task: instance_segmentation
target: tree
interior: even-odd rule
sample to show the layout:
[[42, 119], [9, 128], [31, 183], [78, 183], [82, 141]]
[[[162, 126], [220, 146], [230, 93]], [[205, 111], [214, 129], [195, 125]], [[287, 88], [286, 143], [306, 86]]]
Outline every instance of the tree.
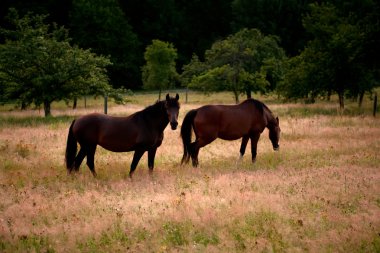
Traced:
[[117, 0], [72, 0], [72, 9], [70, 13], [70, 35], [75, 43], [84, 48], [91, 49], [96, 53], [102, 55], [109, 55], [112, 63], [108, 68], [108, 71], [113, 87], [123, 87], [134, 88], [138, 87], [141, 80], [139, 67], [142, 63], [142, 55], [143, 55], [137, 35], [133, 31], [126, 18]]
[[363, 18], [358, 18], [351, 13], [345, 15], [332, 4], [312, 4], [310, 14], [304, 17], [303, 22], [306, 30], [313, 36], [305, 48], [300, 55], [289, 61], [290, 68], [285, 76], [284, 82], [280, 85], [279, 90], [282, 94], [289, 98], [310, 97], [313, 99], [318, 95], [328, 95], [335, 91], [338, 95], [340, 108], [344, 109], [344, 98], [348, 93], [355, 96], [364, 94], [365, 91], [371, 91], [376, 84], [376, 78], [379, 72], [375, 64], [371, 61], [370, 52], [378, 52], [379, 50], [375, 48], [373, 41], [379, 42], [379, 38], [374, 39], [373, 32], [379, 33], [379, 28], [371, 23], [367, 17]]
[[153, 40], [151, 45], [147, 46], [144, 56], [146, 63], [142, 68], [142, 75], [144, 88], [149, 89], [159, 89], [159, 101], [160, 99], [162, 90], [171, 86], [177, 78], [177, 74], [175, 66], [175, 61], [177, 57], [177, 52], [171, 43], [165, 42], [158, 40]]
[[[262, 35], [260, 31], [256, 29], [244, 29], [228, 37], [224, 40], [215, 42], [210, 49], [205, 52], [205, 61], [203, 65], [204, 69], [200, 74], [195, 74], [188, 85], [192, 88], [199, 89], [206, 91], [214, 91], [225, 90], [232, 91], [237, 103], [240, 93], [246, 93], [248, 99], [251, 97], [251, 92], [266, 92], [270, 85], [269, 80], [273, 81], [272, 85], [275, 86], [277, 81], [277, 77], [281, 72], [281, 62], [285, 57], [284, 51], [279, 46], [275, 37]], [[183, 69], [187, 70], [182, 75], [188, 75], [190, 70], [199, 65], [194, 58], [188, 66]]]
[[191, 79], [195, 76], [199, 75], [207, 69], [204, 62], [201, 62], [196, 54], [193, 54], [193, 55], [189, 64], [182, 66], [182, 72], [180, 76], [180, 81], [183, 86], [187, 87], [187, 86], [191, 81]]
[[43, 104], [44, 108], [45, 116], [51, 115], [51, 102], [74, 98], [86, 94], [104, 94], [112, 89], [108, 84], [106, 68], [110, 63], [109, 58], [97, 56], [89, 50], [83, 50], [75, 46], [70, 46], [67, 30], [62, 27], [52, 26], [43, 23], [47, 15], [36, 15], [28, 14], [21, 18], [14, 9], [9, 12], [9, 18], [15, 30], [0, 29], [6, 39], [5, 43], [0, 45], [0, 81], [3, 87], [4, 93], [3, 98], [9, 100], [14, 99], [24, 106], [34, 103], [37, 107]]
[[164, 41], [169, 41], [175, 45], [178, 50], [178, 58], [177, 62], [181, 66], [189, 61], [193, 53], [203, 58], [204, 51], [209, 48], [215, 40], [228, 35], [231, 31], [230, 27], [231, 13], [231, 0], [207, 0], [197, 1], [175, 0], [129, 0], [127, 1], [119, 1], [128, 19], [129, 23], [133, 26], [134, 30], [138, 35], [142, 43], [145, 47], [151, 43], [152, 39], [158, 39]]
[[307, 35], [302, 23], [302, 17], [306, 12], [308, 8], [308, 4], [316, 0], [306, 0], [302, 1], [296, 0], [244, 0], [231, 0], [232, 15], [231, 24], [232, 30], [236, 32], [243, 28], [258, 28], [262, 33], [275, 35], [281, 38], [280, 45], [285, 50], [287, 54], [292, 56], [297, 55], [304, 46], [306, 42]]

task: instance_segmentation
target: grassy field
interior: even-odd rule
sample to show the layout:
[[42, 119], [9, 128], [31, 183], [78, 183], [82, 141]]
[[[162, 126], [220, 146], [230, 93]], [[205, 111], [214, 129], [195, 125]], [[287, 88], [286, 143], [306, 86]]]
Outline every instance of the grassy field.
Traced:
[[[94, 111], [103, 112], [102, 99], [88, 99], [86, 109], [82, 108], [83, 101], [79, 101], [79, 109], [73, 110], [63, 103], [52, 104], [53, 118], [43, 119], [43, 111], [37, 109], [20, 112], [9, 106], [0, 107], [0, 252], [369, 252], [380, 252], [380, 119], [371, 117], [371, 103], [367, 100], [360, 111], [355, 104], [348, 104], [344, 113], [337, 111], [337, 102], [319, 102], [313, 105], [279, 103], [272, 97], [260, 97], [278, 117], [282, 131], [280, 152], [273, 152], [266, 129], [259, 140], [257, 162], [251, 163], [249, 145], [244, 160], [237, 164], [240, 141], [229, 142], [217, 140], [201, 150], [199, 155], [200, 167], [195, 169], [188, 165], [181, 167], [182, 146], [178, 131], [166, 129], [164, 141], [157, 153], [155, 170], [151, 178], [148, 172], [146, 154], [141, 160], [132, 181], [127, 178], [133, 153], [113, 153], [98, 147], [95, 159], [98, 178], [94, 179], [83, 163], [80, 174], [68, 177], [64, 165], [64, 153], [69, 124], [74, 117]], [[130, 102], [125, 105], [110, 104], [109, 115], [127, 115], [141, 109], [157, 100], [157, 94], [137, 94], [128, 98]], [[182, 101], [179, 124], [188, 110], [209, 103], [233, 104], [231, 93], [221, 93], [210, 96], [191, 93], [187, 105]], [[182, 92], [180, 100], [185, 100]]]

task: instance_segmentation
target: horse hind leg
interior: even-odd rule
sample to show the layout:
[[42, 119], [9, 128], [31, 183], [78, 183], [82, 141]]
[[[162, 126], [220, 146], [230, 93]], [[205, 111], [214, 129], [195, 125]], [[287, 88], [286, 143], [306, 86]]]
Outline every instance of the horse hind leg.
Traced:
[[190, 148], [190, 154], [192, 159], [192, 163], [193, 167], [198, 167], [199, 163], [198, 157], [200, 148], [201, 148], [212, 142], [212, 141], [216, 139], [216, 137], [211, 138], [207, 139], [200, 138], [195, 141], [196, 142], [191, 143]]
[[74, 168], [75, 172], [78, 172], [82, 162], [86, 155], [86, 152], [84, 148], [82, 147], [81, 146], [80, 150], [74, 160], [74, 165], [71, 169], [70, 167], [69, 173], [71, 173]]
[[195, 146], [197, 145], [193, 145], [192, 151], [191, 153], [192, 163], [193, 167], [198, 167], [199, 163], [198, 156], [200, 148], [200, 147]]
[[96, 148], [96, 144], [95, 146], [91, 146], [87, 148], [87, 165], [89, 168], [91, 172], [94, 177], [97, 177], [97, 174], [95, 170], [94, 159]]
[[181, 165], [183, 164], [187, 164], [189, 161], [190, 159], [191, 149], [190, 146], [188, 152], [186, 152], [183, 156], [181, 160]]

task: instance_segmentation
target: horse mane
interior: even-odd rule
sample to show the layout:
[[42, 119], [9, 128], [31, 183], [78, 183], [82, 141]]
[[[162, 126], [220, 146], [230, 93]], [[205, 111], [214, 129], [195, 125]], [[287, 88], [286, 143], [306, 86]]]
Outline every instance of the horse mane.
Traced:
[[264, 114], [264, 110], [266, 110], [272, 114], [271, 110], [263, 103], [261, 101], [251, 98], [248, 99], [241, 103], [253, 103], [255, 106], [260, 112], [260, 113]]
[[152, 120], [152, 116], [161, 115], [161, 112], [163, 112], [164, 102], [165, 101], [157, 101], [157, 102], [144, 108], [144, 109], [134, 113], [134, 117], [136, 117], [141, 118], [150, 122]]
[[[271, 121], [275, 120], [275, 118], [271, 110], [262, 102], [258, 100], [251, 98], [246, 100], [242, 103], [248, 102], [249, 103], [253, 103], [263, 116], [264, 115], [266, 110], [267, 114], [268, 115], [270, 116], [269, 120]], [[273, 123], [275, 122], [270, 122]]]
[[163, 108], [164, 104], [165, 101], [158, 101], [158, 100], [153, 104], [148, 106], [140, 112], [146, 114], [155, 113]]
[[[160, 112], [165, 108], [165, 104], [166, 100], [160, 100], [162, 101], [157, 100], [154, 104], [148, 106], [144, 109], [139, 112], [138, 113], [142, 115], [147, 115], [156, 114]], [[174, 102], [179, 108], [179, 104], [177, 100], [171, 99], [167, 102], [171, 105], [169, 106], [173, 106]]]

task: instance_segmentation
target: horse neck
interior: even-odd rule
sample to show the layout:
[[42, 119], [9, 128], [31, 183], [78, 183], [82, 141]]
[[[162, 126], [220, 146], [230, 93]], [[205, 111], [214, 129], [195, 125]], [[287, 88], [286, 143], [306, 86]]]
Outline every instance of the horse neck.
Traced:
[[273, 128], [277, 125], [277, 121], [276, 119], [270, 111], [266, 108], [264, 108], [264, 113], [266, 120], [267, 124], [266, 126], [269, 130], [273, 130]]
[[146, 119], [149, 125], [151, 125], [152, 129], [157, 129], [162, 132], [165, 129], [169, 122], [168, 118], [166, 114], [163, 101], [160, 101], [153, 105], [148, 108], [147, 107]]

